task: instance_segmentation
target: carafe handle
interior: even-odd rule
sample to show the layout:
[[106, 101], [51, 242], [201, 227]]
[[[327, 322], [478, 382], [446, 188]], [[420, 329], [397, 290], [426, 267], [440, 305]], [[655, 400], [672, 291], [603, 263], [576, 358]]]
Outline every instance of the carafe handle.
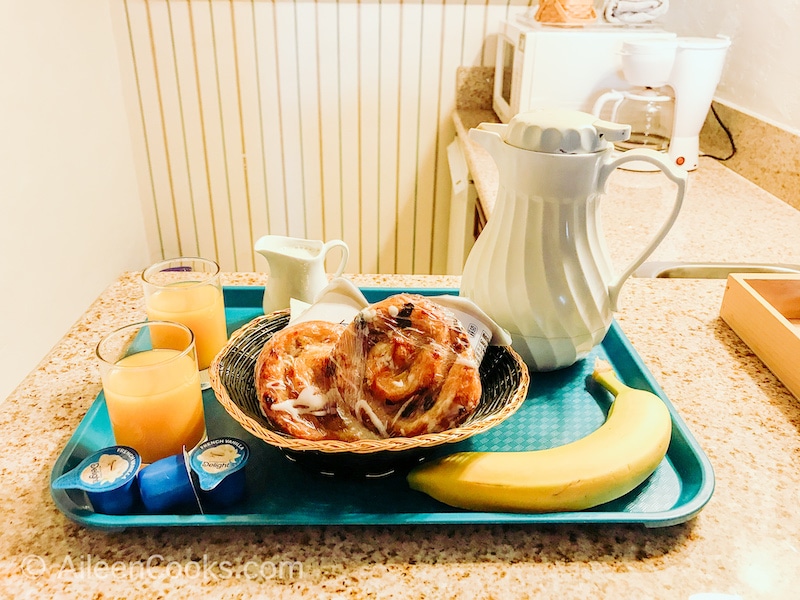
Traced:
[[678, 186], [671, 212], [654, 237], [638, 256], [608, 285], [609, 300], [612, 311], [616, 311], [618, 297], [623, 284], [630, 276], [646, 259], [663, 239], [672, 227], [679, 213], [684, 198], [688, 177], [688, 173], [664, 160], [663, 153], [648, 149], [637, 149], [627, 151], [618, 158], [607, 163], [601, 167], [598, 180], [598, 190], [604, 192], [608, 177], [616, 169], [625, 163], [633, 161], [642, 161], [652, 164], [657, 167], [671, 180]]
[[624, 93], [616, 90], [612, 90], [601, 95], [596, 101], [592, 110], [592, 114], [599, 117], [605, 104], [609, 102], [613, 101], [612, 111], [610, 117], [606, 120], [615, 121], [618, 108], [625, 97]]
[[347, 264], [349, 256], [349, 247], [343, 240], [331, 240], [324, 244], [321, 250], [321, 256], [326, 257], [329, 251], [337, 247], [341, 248], [341, 260], [333, 276], [336, 277], [340, 276], [343, 272]]

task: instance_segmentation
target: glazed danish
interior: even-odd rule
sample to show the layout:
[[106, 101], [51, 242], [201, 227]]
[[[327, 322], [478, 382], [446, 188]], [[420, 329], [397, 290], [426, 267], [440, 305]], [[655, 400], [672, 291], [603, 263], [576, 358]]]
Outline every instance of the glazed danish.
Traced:
[[458, 320], [447, 310], [423, 296], [414, 294], [398, 294], [363, 309], [344, 331], [334, 347], [331, 371], [338, 394], [339, 412], [350, 428], [359, 427], [379, 437], [407, 437], [443, 431], [460, 425], [477, 408], [481, 395], [481, 386], [477, 361], [466, 333]]
[[334, 347], [344, 329], [343, 325], [320, 321], [309, 321], [290, 326], [275, 333], [266, 343], [260, 353], [255, 366], [255, 384], [262, 412], [278, 429], [295, 437], [312, 440], [331, 439], [349, 440], [355, 439], [336, 411], [336, 397], [329, 394], [332, 380], [330, 373], [330, 357]]

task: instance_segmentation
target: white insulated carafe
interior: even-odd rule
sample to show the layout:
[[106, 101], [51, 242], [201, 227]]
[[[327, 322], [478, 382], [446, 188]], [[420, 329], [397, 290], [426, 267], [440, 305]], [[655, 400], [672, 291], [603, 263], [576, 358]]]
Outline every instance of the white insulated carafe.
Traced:
[[[594, 346], [601, 342], [609, 329], [621, 287], [634, 270], [651, 254], [673, 225], [682, 204], [687, 178], [686, 172], [667, 163], [660, 152], [642, 149], [633, 150], [613, 159], [613, 143], [630, 136], [630, 126], [603, 121], [590, 114], [576, 111], [541, 109], [518, 114], [506, 125], [485, 123], [470, 131], [470, 138], [484, 146], [498, 166], [499, 186], [494, 211], [471, 251], [463, 271], [460, 294], [471, 299], [512, 336], [512, 345], [532, 371], [548, 371], [566, 367], [585, 357]], [[609, 259], [598, 218], [598, 205], [609, 175], [618, 167], [632, 160], [650, 162], [678, 185], [671, 213], [644, 250], [620, 274], [615, 274]]]

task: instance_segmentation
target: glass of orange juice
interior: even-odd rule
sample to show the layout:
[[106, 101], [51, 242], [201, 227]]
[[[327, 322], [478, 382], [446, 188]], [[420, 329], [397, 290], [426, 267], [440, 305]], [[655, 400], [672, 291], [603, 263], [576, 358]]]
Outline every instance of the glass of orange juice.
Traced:
[[105, 336], [97, 346], [96, 354], [100, 361], [100, 369], [104, 395], [116, 444], [133, 447], [147, 463], [192, 449], [205, 440], [207, 436], [194, 336], [189, 328], [178, 323], [161, 321], [148, 321], [125, 326]]
[[190, 257], [171, 259], [159, 262], [146, 269], [142, 275], [147, 315], [149, 320], [161, 320], [178, 322], [190, 328], [194, 332], [198, 364], [204, 389], [209, 388], [206, 371], [214, 358], [227, 341], [227, 335], [223, 295], [220, 279], [220, 268], [216, 262], [203, 258]]

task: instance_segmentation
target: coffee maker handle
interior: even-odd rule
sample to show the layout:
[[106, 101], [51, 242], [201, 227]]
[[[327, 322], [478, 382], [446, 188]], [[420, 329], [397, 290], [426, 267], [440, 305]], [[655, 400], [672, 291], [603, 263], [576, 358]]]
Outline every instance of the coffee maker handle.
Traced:
[[642, 161], [652, 164], [657, 167], [672, 181], [678, 186], [671, 212], [656, 234], [644, 249], [622, 272], [619, 276], [608, 285], [609, 298], [612, 311], [617, 311], [617, 302], [622, 286], [630, 276], [647, 258], [651, 254], [673, 226], [682, 206], [689, 174], [683, 169], [679, 168], [664, 160], [662, 153], [649, 149], [638, 149], [625, 152], [622, 156], [605, 164], [600, 170], [598, 182], [598, 189], [604, 193], [608, 178], [613, 171], [625, 163], [633, 161]]

